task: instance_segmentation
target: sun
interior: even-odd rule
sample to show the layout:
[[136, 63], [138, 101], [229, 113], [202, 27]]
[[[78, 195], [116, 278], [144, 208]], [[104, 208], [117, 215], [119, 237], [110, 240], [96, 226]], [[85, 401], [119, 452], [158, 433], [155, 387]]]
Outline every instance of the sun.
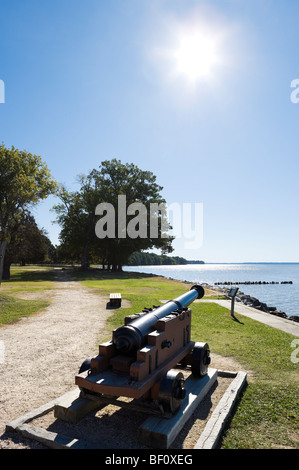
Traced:
[[191, 80], [195, 80], [201, 77], [208, 76], [211, 72], [213, 65], [217, 63], [218, 60], [215, 41], [210, 37], [202, 35], [199, 33], [195, 33], [181, 37], [178, 48], [174, 53], [174, 57], [176, 62], [177, 72], [185, 74]]

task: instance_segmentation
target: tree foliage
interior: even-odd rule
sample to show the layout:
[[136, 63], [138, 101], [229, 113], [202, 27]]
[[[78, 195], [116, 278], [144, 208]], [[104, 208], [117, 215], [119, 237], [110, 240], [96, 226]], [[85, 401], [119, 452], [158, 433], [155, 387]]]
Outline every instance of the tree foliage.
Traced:
[[157, 265], [185, 265], [189, 263], [185, 258], [177, 256], [172, 257], [165, 255], [159, 255], [154, 253], [138, 252], [134, 252], [129, 258], [128, 265], [133, 266]]
[[37, 225], [33, 216], [29, 214], [24, 214], [23, 222], [21, 223], [14, 239], [13, 249], [13, 253], [11, 253], [11, 261], [14, 263], [18, 263], [22, 265], [29, 263], [50, 262], [55, 260], [55, 250], [44, 229], [40, 229]]
[[17, 250], [22, 250], [22, 237], [26, 234], [33, 230], [33, 221], [30, 217], [30, 211], [34, 205], [56, 191], [57, 184], [51, 175], [47, 165], [42, 161], [41, 157], [12, 147], [9, 149], [2, 144], [0, 146], [0, 242], [7, 241], [7, 247], [5, 257], [3, 279], [9, 278], [9, 271], [10, 265], [16, 257]]
[[[162, 253], [170, 253], [172, 249], [171, 244], [172, 238], [161, 238], [161, 225], [158, 224], [158, 236], [153, 238], [148, 231], [146, 238], [138, 237], [133, 239], [128, 236], [119, 235], [119, 226], [120, 210], [118, 196], [126, 196], [126, 208], [133, 203], [142, 203], [148, 212], [148, 224], [150, 220], [150, 205], [165, 203], [160, 193], [163, 188], [156, 183], [156, 177], [151, 172], [142, 170], [133, 164], [124, 164], [116, 159], [109, 161], [103, 161], [98, 169], [93, 169], [87, 176], [81, 175], [79, 179], [80, 189], [76, 192], [68, 192], [65, 188], [61, 188], [60, 195], [61, 203], [53, 207], [57, 214], [57, 220], [62, 228], [60, 235], [61, 245], [59, 249], [60, 256], [64, 261], [68, 258], [76, 262], [80, 259], [83, 267], [88, 266], [90, 262], [100, 262], [113, 270], [121, 270], [122, 266], [127, 263], [130, 255], [136, 251], [148, 249], [153, 247], [162, 249]], [[96, 214], [96, 207], [102, 203], [107, 203], [113, 206], [115, 213], [115, 237], [107, 236], [101, 239], [96, 236], [95, 229], [98, 218]], [[126, 212], [125, 219], [126, 225], [134, 218], [134, 214], [129, 216]], [[160, 214], [155, 214], [159, 222]]]

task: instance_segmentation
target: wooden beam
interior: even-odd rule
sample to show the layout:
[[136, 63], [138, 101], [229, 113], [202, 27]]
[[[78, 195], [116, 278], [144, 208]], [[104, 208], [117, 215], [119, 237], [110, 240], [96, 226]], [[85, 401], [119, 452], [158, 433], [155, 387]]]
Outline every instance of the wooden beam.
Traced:
[[214, 449], [216, 448], [227, 420], [231, 413], [236, 402], [237, 398], [245, 385], [246, 384], [247, 376], [246, 372], [239, 371], [234, 379], [227, 389], [211, 416], [195, 446], [194, 449]]
[[80, 396], [73, 398], [72, 396], [68, 396], [61, 400], [54, 408], [54, 417], [70, 423], [76, 424], [77, 423], [90, 412], [94, 410], [98, 410], [107, 405], [99, 400], [91, 400], [84, 398]]

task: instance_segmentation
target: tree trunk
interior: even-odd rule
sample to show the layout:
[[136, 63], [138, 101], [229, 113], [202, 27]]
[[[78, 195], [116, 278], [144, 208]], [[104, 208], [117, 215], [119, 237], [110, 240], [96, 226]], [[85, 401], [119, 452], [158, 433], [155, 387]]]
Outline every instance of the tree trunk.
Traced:
[[86, 242], [86, 243], [83, 250], [81, 261], [81, 268], [85, 269], [89, 267], [88, 256], [88, 252], [89, 242]]
[[4, 242], [0, 243], [0, 284], [1, 286], [1, 282], [3, 274], [4, 266], [5, 254], [7, 243], [6, 241], [2, 241]]
[[6, 281], [10, 280], [10, 269], [11, 263], [7, 256], [6, 258], [5, 256], [4, 261], [2, 277], [2, 280]]

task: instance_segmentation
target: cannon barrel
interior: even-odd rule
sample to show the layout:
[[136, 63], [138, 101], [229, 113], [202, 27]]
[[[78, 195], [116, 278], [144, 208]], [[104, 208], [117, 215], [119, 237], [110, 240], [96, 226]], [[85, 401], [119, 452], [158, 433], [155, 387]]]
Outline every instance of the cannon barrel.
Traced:
[[186, 307], [191, 304], [194, 300], [202, 298], [204, 295], [204, 290], [202, 286], [198, 285], [194, 285], [189, 291], [173, 300], [168, 301], [167, 303], [146, 314], [139, 317], [128, 324], [121, 327], [114, 331], [113, 338], [113, 343], [116, 349], [121, 353], [128, 354], [133, 353], [144, 346], [147, 335], [152, 331], [157, 321], [175, 311]]

